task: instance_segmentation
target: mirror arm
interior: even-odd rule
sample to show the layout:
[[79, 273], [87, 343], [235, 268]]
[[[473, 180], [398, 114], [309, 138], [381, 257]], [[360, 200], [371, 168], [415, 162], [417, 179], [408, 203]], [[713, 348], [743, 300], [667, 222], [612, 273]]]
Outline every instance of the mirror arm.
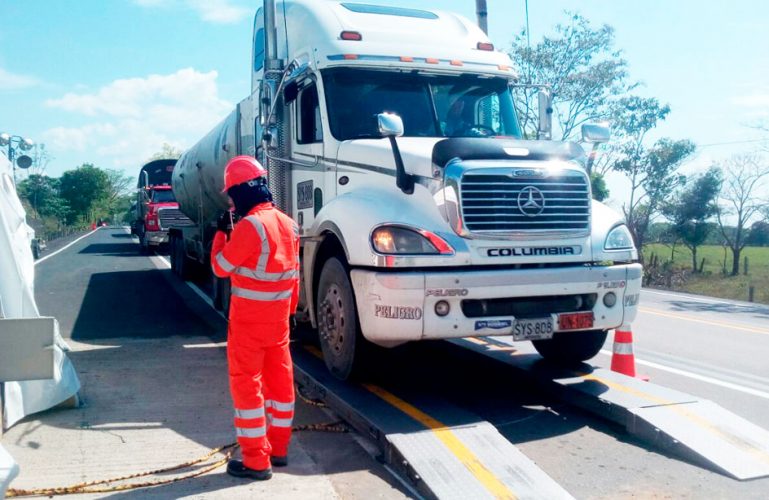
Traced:
[[591, 150], [588, 156], [588, 159], [586, 164], [586, 168], [588, 175], [592, 175], [592, 169], [597, 152], [597, 148], [600, 143], [593, 143]]
[[395, 136], [388, 136], [393, 152], [396, 169], [396, 186], [405, 194], [411, 195], [414, 191], [414, 177], [406, 172], [402, 157]]

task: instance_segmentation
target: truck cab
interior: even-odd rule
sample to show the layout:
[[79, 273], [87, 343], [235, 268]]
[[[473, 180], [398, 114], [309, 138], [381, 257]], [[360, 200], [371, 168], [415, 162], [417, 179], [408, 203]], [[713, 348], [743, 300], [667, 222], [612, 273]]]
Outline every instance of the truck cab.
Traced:
[[157, 248], [168, 242], [168, 229], [173, 225], [183, 224], [189, 220], [180, 210], [170, 184], [173, 170], [176, 163], [176, 159], [162, 159], [149, 162], [141, 168], [137, 185], [136, 198], [134, 205], [134, 216], [131, 224], [132, 234], [138, 236], [142, 252], [149, 252], [151, 248]]
[[[200, 192], [217, 202], [181, 203], [186, 214], [226, 208], [226, 199], [220, 192], [225, 161], [237, 154], [252, 154], [268, 167], [270, 186], [277, 205], [299, 223], [302, 239], [302, 277], [301, 312], [317, 329], [326, 364], [333, 375], [344, 379], [362, 365], [360, 353], [368, 342], [389, 348], [409, 341], [508, 334], [519, 340], [531, 340], [544, 357], [568, 363], [590, 359], [602, 348], [608, 330], [634, 320], [641, 284], [641, 270], [631, 236], [620, 215], [592, 199], [584, 149], [577, 143], [525, 139], [519, 125], [512, 88], [519, 80], [508, 55], [495, 49], [483, 31], [455, 13], [337, 1], [268, 0], [255, 16], [252, 59], [252, 92], [231, 115], [181, 158], [174, 180], [174, 191], [201, 199]], [[584, 129], [585, 143], [607, 140], [600, 126]]]

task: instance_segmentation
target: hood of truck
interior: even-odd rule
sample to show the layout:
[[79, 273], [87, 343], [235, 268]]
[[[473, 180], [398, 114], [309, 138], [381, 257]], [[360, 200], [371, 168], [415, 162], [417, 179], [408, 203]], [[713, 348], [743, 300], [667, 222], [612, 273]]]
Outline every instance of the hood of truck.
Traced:
[[[338, 170], [343, 171], [347, 168], [358, 168], [383, 174], [395, 176], [395, 162], [392, 148], [389, 139], [383, 138], [381, 139], [359, 139], [346, 141], [341, 144], [338, 150], [337, 158]], [[435, 145], [443, 138], [405, 137], [396, 138], [403, 160], [406, 173], [424, 177], [432, 177], [432, 152]]]
[[[340, 146], [337, 165], [341, 175], [363, 170], [367, 173], [392, 176], [390, 183], [377, 175], [366, 176], [364, 192], [367, 203], [374, 202], [376, 188], [384, 189], [371, 222], [379, 221], [396, 222], [432, 231], [444, 238], [457, 252], [453, 257], [433, 258], [395, 257], [394, 263], [431, 265], [556, 265], [570, 263], [587, 263], [599, 260], [614, 260], [615, 255], [605, 254], [602, 249], [607, 232], [622, 221], [619, 214], [590, 199], [589, 180], [583, 170], [584, 152], [578, 144], [549, 141], [524, 141], [511, 138], [397, 138], [407, 172], [421, 177], [413, 195], [406, 196], [394, 187], [395, 166], [391, 147], [388, 139], [367, 139], [347, 141]], [[492, 175], [509, 175], [514, 169], [518, 171], [516, 177], [536, 185], [541, 174], [545, 177], [568, 171], [585, 185], [586, 225], [580, 231], [552, 229], [548, 233], [520, 231], [505, 234], [485, 234], [477, 232], [465, 224], [466, 220], [459, 209], [459, 192], [451, 187], [451, 179], [458, 169]], [[362, 186], [360, 178], [347, 189], [354, 189], [353, 184]], [[628, 255], [619, 260], [630, 260]]]

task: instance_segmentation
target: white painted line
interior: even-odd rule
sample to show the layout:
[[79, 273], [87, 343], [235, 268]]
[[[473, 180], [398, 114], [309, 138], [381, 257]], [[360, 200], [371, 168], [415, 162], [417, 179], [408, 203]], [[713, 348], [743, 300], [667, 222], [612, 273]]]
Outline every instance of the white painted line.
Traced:
[[220, 342], [219, 343], [215, 343], [193, 344], [184, 344], [183, 347], [188, 349], [203, 348], [219, 348], [227, 346], [227, 342]]
[[[636, 358], [635, 362], [640, 365], [646, 366], [682, 376], [703, 382], [722, 387], [759, 397], [769, 400], [769, 393], [751, 388], [728, 382], [683, 370]], [[608, 356], [612, 356], [612, 352], [607, 350], [601, 350], [600, 353]]]
[[742, 301], [730, 301], [706, 298], [702, 298], [684, 293], [667, 292], [643, 288], [641, 293], [648, 293], [650, 294], [666, 296], [689, 300], [696, 302], [715, 304], [720, 304], [737, 306], [742, 307], [753, 307], [760, 306], [763, 304], [749, 303]]
[[35, 266], [40, 263], [60, 253], [73, 245], [83, 239], [97, 232], [101, 228], [97, 228], [71, 242], [65, 246], [46, 256], [34, 262]]
[[[198, 287], [193, 283], [189, 281], [185, 281], [186, 284], [207, 304], [213, 309], [223, 318], [227, 320], [226, 316], [220, 311], [219, 311], [214, 307], [213, 302], [210, 297], [206, 294]], [[157, 265], [157, 267], [164, 267], [170, 270], [171, 266], [169, 261], [164, 257], [156, 254], [151, 257], [153, 261], [157, 260], [162, 262], [162, 265]]]

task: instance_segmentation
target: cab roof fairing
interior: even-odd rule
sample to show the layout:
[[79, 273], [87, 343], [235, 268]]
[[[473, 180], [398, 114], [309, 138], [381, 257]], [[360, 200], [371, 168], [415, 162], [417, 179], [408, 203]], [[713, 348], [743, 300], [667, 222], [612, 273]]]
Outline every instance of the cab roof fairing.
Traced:
[[[303, 0], [287, 0], [276, 4], [276, 13], [278, 58], [288, 61], [305, 58], [311, 53], [314, 70], [342, 66], [357, 66], [424, 70], [434, 72], [463, 73], [480, 73], [517, 79], [518, 75], [509, 56], [502, 52], [477, 50], [478, 42], [489, 42], [488, 37], [476, 25], [454, 13], [442, 11], [429, 11], [438, 18], [432, 19], [352, 12], [341, 4], [358, 2]], [[362, 41], [341, 40], [340, 35], [343, 31], [353, 31], [362, 34]], [[361, 56], [358, 60], [343, 59], [345, 53]], [[414, 58], [414, 62], [401, 62], [400, 57]], [[439, 64], [426, 63], [426, 59], [439, 59]], [[462, 61], [462, 66], [451, 65], [449, 61]]]

